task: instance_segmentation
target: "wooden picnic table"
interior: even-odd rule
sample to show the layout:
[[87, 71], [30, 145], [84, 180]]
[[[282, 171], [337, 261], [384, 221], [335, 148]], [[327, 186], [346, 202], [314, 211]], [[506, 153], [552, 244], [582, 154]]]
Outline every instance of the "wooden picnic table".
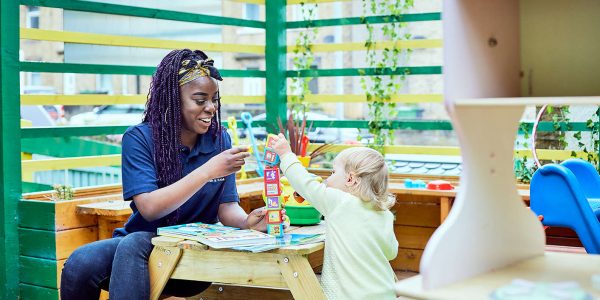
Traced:
[[[110, 238], [115, 227], [122, 226], [132, 212], [129, 206], [131, 201], [115, 200], [109, 201], [77, 205], [77, 212], [81, 214], [98, 215], [99, 239]], [[391, 181], [389, 185], [390, 192], [400, 197], [403, 195], [418, 195], [435, 197], [439, 198], [440, 208], [440, 222], [444, 221], [448, 215], [459, 188], [451, 190], [431, 190], [425, 189], [405, 188], [403, 182], [397, 181]], [[263, 186], [262, 178], [254, 178], [241, 181], [238, 181], [237, 189], [241, 204], [246, 211], [249, 211], [257, 205], [262, 206], [261, 199], [258, 204], [249, 203], [251, 199], [258, 199], [262, 196]], [[525, 202], [529, 200], [529, 189], [518, 189], [519, 194]]]
[[[323, 291], [313, 270], [321, 266], [323, 261], [324, 242], [282, 248], [260, 253], [243, 252], [230, 249], [212, 249], [207, 246], [197, 242], [188, 240], [159, 236], [152, 240], [154, 248], [149, 259], [149, 266], [151, 289], [151, 299], [158, 299], [168, 280], [172, 278], [267, 288], [289, 289], [295, 299], [325, 299]], [[318, 225], [292, 228], [289, 232], [298, 233], [325, 233], [325, 226], [323, 222]]]
[[[130, 206], [131, 201], [123, 201], [121, 197], [121, 200], [115, 200], [77, 205], [77, 214], [83, 214], [94, 215], [98, 216], [98, 238], [101, 239], [111, 238], [115, 228], [123, 226], [124, 224], [132, 213]], [[237, 186], [238, 193], [240, 200], [244, 200], [263, 196], [262, 195], [262, 191], [263, 187], [262, 178], [254, 178], [238, 182], [240, 183]]]
[[115, 200], [109, 200], [111, 201], [83, 204], [77, 205], [77, 214], [86, 214], [98, 216], [98, 238], [99, 240], [111, 238], [115, 228], [122, 226], [132, 213], [130, 206], [131, 201]]

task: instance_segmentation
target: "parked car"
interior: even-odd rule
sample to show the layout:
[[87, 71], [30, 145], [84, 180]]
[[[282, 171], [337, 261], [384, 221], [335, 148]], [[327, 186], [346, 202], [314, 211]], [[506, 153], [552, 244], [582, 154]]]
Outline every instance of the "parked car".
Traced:
[[[21, 107], [21, 118], [31, 121], [33, 126], [48, 126], [63, 125], [66, 123], [64, 107], [63, 105], [25, 105]], [[46, 86], [25, 86], [22, 93], [28, 95], [52, 95], [56, 93], [54, 87]]]
[[[346, 128], [315, 127], [314, 127], [307, 133], [310, 142], [317, 143], [322, 143], [326, 142], [330, 143], [334, 142], [339, 143], [353, 142], [357, 140], [358, 136], [361, 136], [363, 141], [370, 138], [371, 136], [366, 129]], [[324, 114], [312, 112], [307, 112], [307, 120], [329, 120], [333, 121], [334, 119]], [[262, 127], [257, 127], [253, 126], [253, 133], [256, 139], [264, 140], [267, 135], [267, 130]], [[267, 115], [263, 113], [253, 117], [253, 121], [264, 121]], [[240, 138], [245, 138], [248, 134], [247, 129], [238, 131]], [[310, 122], [307, 122], [306, 129], [307, 131], [310, 126]]]
[[85, 125], [133, 125], [141, 122], [143, 113], [146, 107], [143, 104], [123, 104], [119, 105], [108, 105], [95, 108], [90, 112], [83, 113], [72, 116], [69, 121], [70, 125], [76, 125], [80, 126]]
[[63, 105], [43, 105], [43, 107], [51, 118], [56, 122], [59, 123], [64, 122], [65, 113]]

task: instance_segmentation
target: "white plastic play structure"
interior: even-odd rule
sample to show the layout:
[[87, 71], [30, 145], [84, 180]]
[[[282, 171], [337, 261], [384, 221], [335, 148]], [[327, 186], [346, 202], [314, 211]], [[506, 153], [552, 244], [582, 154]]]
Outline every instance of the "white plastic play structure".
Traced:
[[395, 288], [399, 296], [422, 299], [487, 299], [494, 290], [509, 283], [517, 277], [532, 281], [575, 281], [594, 296], [600, 296], [600, 290], [592, 290], [590, 276], [600, 272], [600, 256], [562, 253], [544, 253], [545, 238], [542, 226], [535, 215], [525, 206], [518, 194], [513, 171], [514, 144], [520, 119], [527, 105], [564, 105], [585, 104], [600, 105], [600, 97], [520, 97], [519, 1], [445, 0], [443, 13], [444, 33], [444, 64], [445, 104], [460, 142], [463, 167], [456, 199], [448, 217], [429, 240], [421, 259], [419, 275], [399, 282]]

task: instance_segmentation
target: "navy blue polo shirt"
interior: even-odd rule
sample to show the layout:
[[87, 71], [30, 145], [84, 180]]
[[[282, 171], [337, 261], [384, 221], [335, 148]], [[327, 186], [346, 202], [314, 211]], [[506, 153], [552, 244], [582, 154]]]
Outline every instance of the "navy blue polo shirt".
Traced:
[[[125, 200], [131, 200], [136, 195], [153, 191], [158, 189], [156, 170], [154, 163], [154, 151], [151, 128], [147, 122], [130, 127], [125, 133], [122, 140], [122, 172], [123, 194]], [[239, 201], [236, 187], [235, 174], [231, 174], [225, 177], [213, 179], [207, 183], [179, 208], [177, 224], [182, 224], [194, 222], [214, 223], [218, 222], [218, 207], [222, 203]], [[199, 135], [195, 146], [191, 150], [181, 144], [180, 149], [180, 157], [183, 167], [183, 177], [205, 163], [214, 156], [220, 153], [219, 139], [213, 138], [213, 134], [208, 134]], [[146, 221], [141, 215], [132, 200], [131, 206], [133, 213], [123, 228], [117, 228], [112, 236], [123, 236], [133, 232], [142, 231], [155, 232], [158, 227], [167, 226], [167, 219], [171, 219], [177, 214], [177, 210], [153, 222]], [[224, 130], [222, 133], [223, 149], [231, 149], [231, 140], [229, 134]]]

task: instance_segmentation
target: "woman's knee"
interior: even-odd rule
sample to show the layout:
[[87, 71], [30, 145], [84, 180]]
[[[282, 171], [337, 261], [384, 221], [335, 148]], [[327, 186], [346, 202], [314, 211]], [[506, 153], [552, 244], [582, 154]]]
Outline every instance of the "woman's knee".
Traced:
[[119, 241], [113, 240], [103, 240], [81, 246], [74, 251], [67, 259], [63, 268], [62, 277], [69, 281], [72, 280], [86, 280], [93, 276], [109, 276], [116, 247]]
[[139, 232], [131, 233], [124, 237], [122, 239], [118, 246], [117, 251], [117, 256], [125, 255], [128, 257], [135, 257], [137, 256], [148, 257], [153, 248], [151, 241], [151, 239], [156, 235], [152, 232]]

